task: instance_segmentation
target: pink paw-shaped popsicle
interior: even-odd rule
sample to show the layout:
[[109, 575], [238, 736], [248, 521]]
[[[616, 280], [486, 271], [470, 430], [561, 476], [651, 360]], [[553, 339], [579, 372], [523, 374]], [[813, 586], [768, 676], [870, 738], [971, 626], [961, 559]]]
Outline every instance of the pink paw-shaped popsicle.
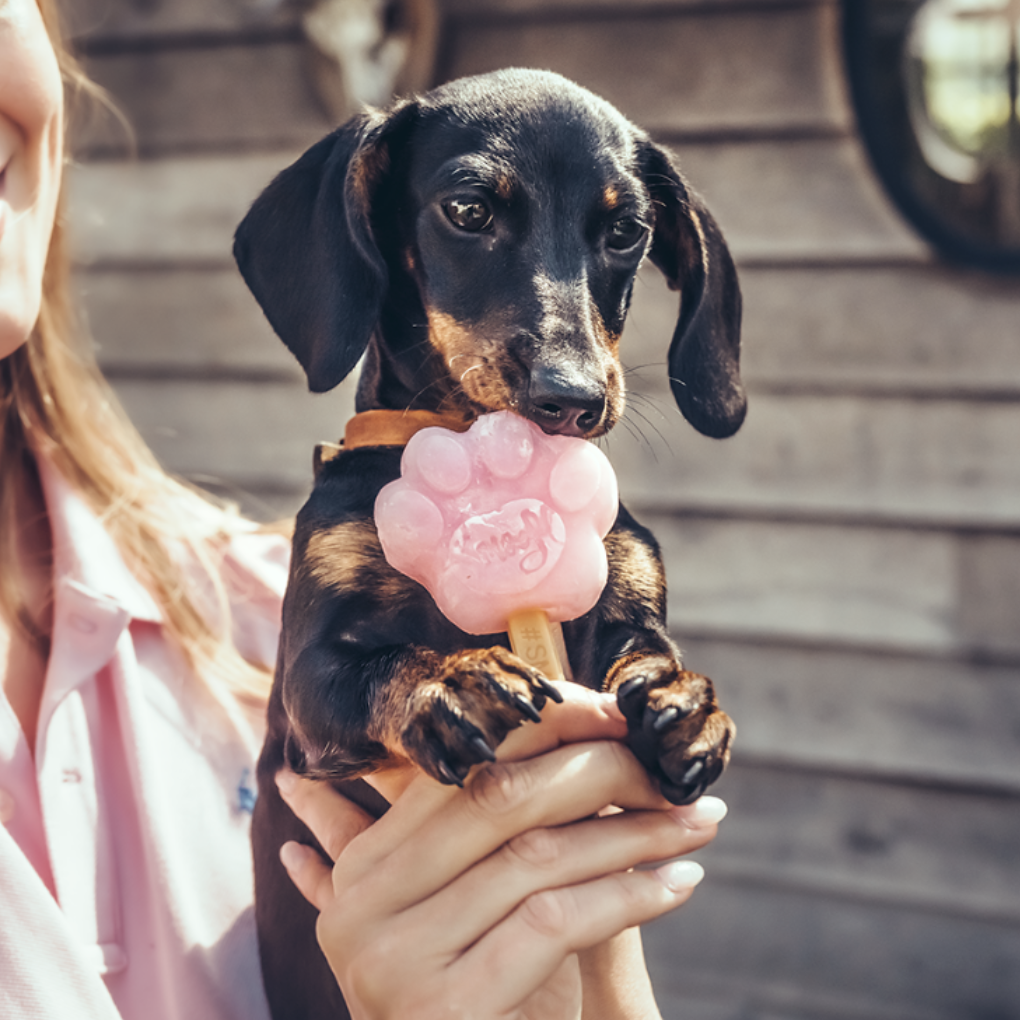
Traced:
[[603, 541], [619, 511], [616, 477], [605, 455], [582, 439], [548, 435], [531, 422], [508, 411], [482, 416], [464, 434], [436, 427], [423, 429], [410, 440], [402, 457], [402, 478], [382, 488], [375, 505], [375, 518], [382, 547], [390, 565], [425, 585], [446, 617], [469, 634], [489, 634], [507, 630], [510, 618], [523, 611], [540, 610], [555, 622], [575, 619], [594, 607], [607, 580], [607, 561]]

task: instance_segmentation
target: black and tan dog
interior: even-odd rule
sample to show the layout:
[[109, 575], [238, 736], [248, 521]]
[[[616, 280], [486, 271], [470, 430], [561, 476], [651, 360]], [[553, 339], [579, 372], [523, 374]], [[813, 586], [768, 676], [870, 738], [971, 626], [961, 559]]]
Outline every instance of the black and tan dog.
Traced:
[[[279, 864], [278, 849], [287, 838], [314, 842], [277, 794], [273, 776], [284, 763], [303, 775], [343, 783], [392, 761], [410, 760], [443, 782], [460, 782], [517, 724], [536, 715], [555, 689], [510, 652], [504, 635], [467, 636], [442, 617], [426, 590], [387, 566], [375, 532], [372, 506], [380, 488], [398, 476], [402, 444], [418, 426], [439, 421], [463, 427], [481, 413], [510, 408], [550, 432], [594, 439], [611, 429], [623, 415], [625, 386], [617, 349], [638, 268], [647, 255], [681, 294], [679, 319], [667, 354], [671, 387], [682, 413], [699, 432], [722, 438], [739, 429], [746, 409], [739, 373], [740, 294], [731, 258], [714, 220], [685, 184], [669, 156], [605, 102], [555, 74], [517, 70], [461, 80], [354, 120], [317, 144], [268, 186], [237, 231], [235, 253], [243, 275], [277, 333], [305, 368], [312, 391], [332, 389], [365, 357], [357, 395], [358, 412], [343, 452], [320, 466], [312, 495], [298, 516], [280, 652], [254, 819], [257, 913], [267, 989], [277, 1019], [345, 1016], [335, 985], [314, 942], [313, 912], [292, 886]], [[686, 672], [665, 627], [665, 583], [656, 542], [623, 508], [608, 538], [609, 582], [596, 608], [563, 628], [575, 680], [616, 693], [630, 724], [632, 747], [672, 801], [689, 802], [718, 777], [727, 761], [733, 729], [707, 678]]]

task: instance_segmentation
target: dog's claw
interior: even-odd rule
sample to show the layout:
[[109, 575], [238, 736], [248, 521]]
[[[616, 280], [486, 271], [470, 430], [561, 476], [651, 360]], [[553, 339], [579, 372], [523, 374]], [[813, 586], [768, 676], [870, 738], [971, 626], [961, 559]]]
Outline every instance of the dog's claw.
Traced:
[[680, 709], [676, 706], [669, 706], [662, 711], [657, 715], [652, 723], [652, 730], [656, 733], [660, 733], [681, 717]]
[[480, 758], [485, 761], [492, 762], [496, 762], [496, 755], [485, 739], [481, 735], [477, 735], [471, 739], [470, 743]]
[[563, 703], [563, 695], [556, 686], [544, 678], [539, 677], [538, 682], [539, 686], [549, 699], [558, 704]]
[[675, 805], [680, 806], [692, 803], [700, 797], [704, 791], [705, 787], [703, 783], [698, 783], [692, 788], [678, 786], [665, 780], [661, 780], [659, 786], [664, 797]]
[[673, 803], [677, 805], [690, 804], [701, 796], [713, 780], [710, 768], [706, 769], [706, 762], [704, 758], [698, 758], [691, 763], [677, 783], [666, 780], [660, 781], [660, 787], [664, 796]]
[[678, 804], [681, 798], [686, 796], [687, 791], [683, 791], [678, 787], [664, 779], [660, 779], [659, 784], [660, 790], [665, 798], [674, 804]]
[[647, 679], [644, 675], [639, 675], [624, 682], [616, 691], [618, 700], [623, 701], [628, 699], [647, 683]]
[[463, 788], [463, 781], [444, 759], [440, 759], [437, 765], [437, 769], [443, 782], [449, 785], [454, 785]]
[[721, 759], [716, 759], [708, 769], [703, 779], [706, 787], [717, 781], [722, 774], [725, 765]]
[[526, 717], [532, 721], [537, 723], [541, 721], [541, 717], [537, 708], [523, 694], [514, 694], [513, 700], [519, 711]]

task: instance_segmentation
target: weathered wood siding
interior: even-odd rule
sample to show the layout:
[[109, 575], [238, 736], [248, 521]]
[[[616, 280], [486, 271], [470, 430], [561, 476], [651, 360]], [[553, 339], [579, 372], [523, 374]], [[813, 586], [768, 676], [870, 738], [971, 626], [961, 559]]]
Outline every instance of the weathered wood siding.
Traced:
[[[446, 0], [439, 78], [515, 64], [557, 69], [607, 96], [673, 148], [722, 223], [740, 265], [745, 296], [745, 363], [752, 408], [742, 433], [722, 444], [696, 436], [671, 405], [662, 366], [676, 301], [651, 271], [643, 274], [625, 344], [637, 394], [628, 422], [608, 443], [630, 504], [662, 536], [671, 576], [671, 619], [694, 667], [713, 675], [741, 730], [733, 766], [718, 788], [732, 808], [716, 844], [701, 855], [710, 876], [686, 909], [647, 930], [647, 942], [665, 1014], [677, 1020], [1009, 1019], [1020, 1009], [1020, 284], [940, 266], [889, 206], [862, 153], [843, 86], [837, 5], [825, 0]], [[73, 0], [91, 72], [109, 88], [135, 125], [138, 160], [128, 160], [116, 128], [105, 121], [79, 133], [85, 161], [71, 176], [79, 282], [104, 364], [135, 419], [166, 463], [267, 515], [294, 509], [309, 485], [311, 444], [338, 435], [350, 406], [349, 390], [314, 398], [235, 275], [229, 253], [231, 232], [254, 194], [295, 154], [330, 127], [307, 82], [306, 53], [293, 14], [235, 0]]]

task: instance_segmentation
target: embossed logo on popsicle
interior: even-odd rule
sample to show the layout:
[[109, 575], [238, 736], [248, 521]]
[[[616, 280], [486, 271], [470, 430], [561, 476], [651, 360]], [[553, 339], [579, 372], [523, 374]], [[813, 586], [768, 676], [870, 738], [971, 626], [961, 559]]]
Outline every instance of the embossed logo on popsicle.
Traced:
[[615, 477], [604, 455], [585, 440], [544, 434], [536, 425], [510, 412], [498, 412], [479, 418], [465, 434], [432, 427], [415, 434], [403, 453], [400, 479], [382, 488], [374, 510], [380, 540], [389, 564], [426, 586], [444, 615], [464, 631], [477, 634], [504, 631], [510, 615], [525, 609], [540, 609], [555, 620], [572, 620], [594, 606], [605, 583], [608, 565], [602, 540], [612, 525], [618, 508]]
[[565, 525], [559, 514], [545, 503], [535, 499], [513, 500], [499, 510], [469, 518], [453, 534], [450, 545], [451, 556], [465, 572], [465, 580], [480, 593], [489, 592], [500, 594], [517, 591], [528, 584], [537, 585], [553, 568], [561, 556], [566, 540]]

